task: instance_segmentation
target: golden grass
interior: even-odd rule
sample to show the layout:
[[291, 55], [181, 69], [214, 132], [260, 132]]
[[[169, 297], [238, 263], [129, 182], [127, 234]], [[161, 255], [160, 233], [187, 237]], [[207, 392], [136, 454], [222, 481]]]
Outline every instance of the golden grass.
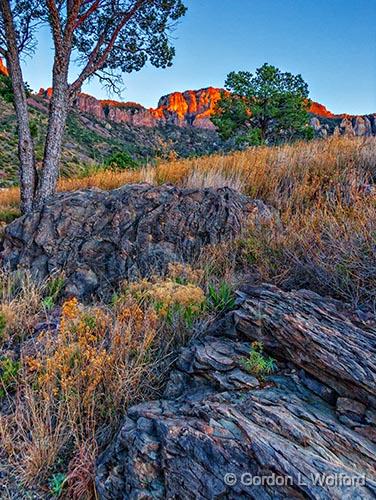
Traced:
[[[56, 472], [66, 474], [66, 498], [94, 498], [94, 475], [96, 454], [103, 450], [120, 421], [128, 405], [142, 399], [155, 397], [160, 389], [177, 350], [191, 335], [194, 322], [201, 321], [205, 310], [205, 291], [200, 283], [203, 273], [178, 264], [170, 265], [168, 277], [155, 277], [135, 283], [125, 283], [111, 304], [82, 305], [74, 297], [62, 303], [59, 326], [55, 329], [42, 331], [37, 335], [30, 334], [26, 342], [21, 343], [17, 361], [18, 371], [11, 386], [4, 387], [5, 397], [9, 397], [9, 410], [0, 417], [0, 458], [7, 460], [24, 485], [46, 484]], [[8, 288], [15, 276], [3, 274], [0, 278], [0, 289], [5, 290], [3, 297], [4, 303], [14, 303], [18, 296], [22, 297], [26, 307], [18, 312], [18, 320], [21, 325], [28, 315], [26, 306], [33, 307], [37, 296], [39, 307], [34, 323], [50, 319], [50, 313], [45, 309], [43, 299], [52, 288], [46, 283], [41, 285], [38, 292], [31, 288], [29, 276], [25, 274], [16, 279], [15, 286]], [[9, 346], [18, 345], [16, 337], [10, 338], [15, 323], [9, 324], [9, 329], [8, 336], [2, 340]], [[14, 350], [2, 351], [0, 359], [17, 356]], [[27, 296], [32, 291], [32, 300]]]
[[[157, 394], [177, 350], [192, 334], [192, 324], [211, 312], [203, 312], [209, 301], [209, 283], [237, 283], [250, 272], [258, 279], [289, 288], [305, 287], [349, 302], [354, 306], [376, 310], [376, 204], [374, 186], [376, 174], [376, 138], [342, 138], [334, 137], [327, 140], [274, 147], [251, 148], [247, 151], [187, 160], [175, 160], [136, 171], [102, 171], [84, 178], [60, 179], [59, 191], [89, 188], [113, 189], [125, 184], [145, 181], [157, 184], [168, 182], [187, 187], [230, 186], [272, 205], [277, 211], [273, 220], [253, 226], [237, 241], [206, 249], [194, 269], [184, 266], [172, 266], [168, 277], [143, 280], [123, 288], [112, 305], [97, 304], [83, 306], [74, 301], [65, 302], [62, 309], [62, 320], [57, 331], [45, 333], [41, 344], [23, 343], [21, 351], [16, 347], [14, 354], [21, 367], [16, 382], [4, 388], [11, 393], [8, 414], [0, 416], [0, 453], [7, 457], [25, 483], [44, 482], [55, 472], [65, 472], [68, 498], [92, 498], [95, 456], [104, 447], [129, 404]], [[36, 287], [27, 275], [2, 275], [0, 279], [0, 341], [9, 347], [30, 335], [36, 322], [48, 319], [51, 300], [56, 301], [55, 286]], [[0, 211], [17, 207], [19, 194], [16, 188], [0, 191]]]
[[[366, 180], [367, 172], [376, 173], [376, 138], [368, 138], [332, 137], [324, 141], [320, 140], [273, 147], [259, 147], [224, 155], [219, 154], [199, 158], [168, 161], [134, 171], [120, 171], [104, 170], [85, 177], [73, 178], [60, 178], [57, 191], [66, 191], [90, 188], [98, 188], [106, 190], [114, 189], [125, 184], [141, 182], [148, 182], [157, 184], [170, 183], [183, 186], [194, 187], [231, 185], [254, 197], [258, 197], [286, 209], [286, 194], [288, 194], [290, 207], [299, 202], [306, 204], [309, 200], [317, 202], [317, 197], [325, 187], [339, 190], [341, 181], [355, 187]], [[17, 187], [0, 190], [0, 208], [17, 206], [19, 202], [19, 191]], [[282, 205], [281, 195], [285, 200]]]
[[[102, 170], [86, 177], [59, 180], [58, 190], [63, 191], [90, 188], [113, 189], [127, 183], [148, 182], [153, 184], [172, 183], [179, 186], [193, 188], [230, 186], [254, 198], [259, 198], [279, 211], [280, 224], [254, 236], [259, 240], [258, 249], [250, 260], [262, 279], [272, 280], [279, 285], [309, 286], [323, 293], [332, 293], [355, 304], [367, 303], [376, 306], [374, 268], [368, 264], [375, 256], [372, 251], [375, 234], [375, 214], [376, 138], [332, 137], [326, 140], [319, 140], [272, 147], [258, 147], [226, 155], [220, 154], [199, 158], [180, 160], [176, 158], [134, 171], [120, 171]], [[2, 211], [7, 214], [17, 206], [19, 193], [16, 188], [0, 190], [0, 220]], [[271, 263], [270, 255], [274, 248], [275, 254]]]

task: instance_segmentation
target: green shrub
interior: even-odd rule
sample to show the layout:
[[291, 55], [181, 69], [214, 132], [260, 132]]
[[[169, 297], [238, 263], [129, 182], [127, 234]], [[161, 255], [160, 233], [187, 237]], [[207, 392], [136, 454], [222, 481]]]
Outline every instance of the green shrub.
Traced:
[[45, 296], [42, 302], [44, 307], [48, 310], [51, 310], [54, 306], [63, 288], [65, 281], [63, 277], [59, 276], [51, 279], [47, 282]]
[[115, 153], [114, 153], [105, 161], [105, 165], [112, 168], [120, 170], [124, 170], [128, 169], [133, 170], [137, 169], [139, 166], [138, 164], [127, 151], [120, 151]]
[[6, 319], [4, 314], [2, 313], [0, 313], [0, 342], [3, 339], [6, 326]]
[[7, 208], [0, 210], [0, 222], [2, 222], [6, 224], [8, 224], [17, 218], [21, 216], [20, 210], [17, 208]]
[[50, 493], [56, 497], [60, 497], [63, 491], [67, 478], [66, 474], [62, 473], [55, 473], [51, 478], [49, 482]]
[[212, 285], [209, 285], [208, 289], [207, 306], [209, 310], [215, 310], [220, 312], [234, 308], [235, 304], [235, 295], [233, 289], [228, 283], [224, 282], [217, 288]]

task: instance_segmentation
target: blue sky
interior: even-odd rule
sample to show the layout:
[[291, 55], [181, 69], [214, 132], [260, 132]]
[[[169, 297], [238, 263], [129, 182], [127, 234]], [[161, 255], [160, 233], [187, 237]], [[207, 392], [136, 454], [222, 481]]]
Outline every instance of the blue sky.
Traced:
[[[147, 67], [137, 73], [125, 74], [123, 99], [138, 102], [148, 107], [155, 107], [160, 96], [176, 90], [196, 89], [208, 86], [223, 86], [227, 73], [233, 70], [253, 70], [267, 62], [294, 73], [301, 73], [310, 86], [311, 98], [320, 102], [336, 113], [346, 112], [356, 114], [376, 112], [376, 0], [185, 0], [188, 12], [173, 34], [176, 56], [173, 67], [165, 70]], [[52, 45], [48, 31], [41, 32], [39, 48], [33, 60], [26, 60], [24, 68], [25, 78], [34, 89], [48, 86], [51, 78]], [[85, 86], [84, 90], [98, 97], [107, 98], [107, 94], [95, 80]]]

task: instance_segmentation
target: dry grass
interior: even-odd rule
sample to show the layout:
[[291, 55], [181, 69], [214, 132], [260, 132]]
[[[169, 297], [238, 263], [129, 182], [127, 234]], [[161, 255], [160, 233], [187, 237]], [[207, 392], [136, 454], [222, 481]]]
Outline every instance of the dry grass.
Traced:
[[[375, 267], [372, 262], [375, 257], [375, 212], [376, 138], [332, 137], [328, 139], [280, 146], [251, 148], [243, 152], [183, 160], [175, 159], [136, 171], [101, 171], [89, 177], [59, 180], [59, 190], [63, 191], [93, 187], [108, 189], [116, 188], [126, 183], [145, 182], [160, 184], [167, 182], [191, 188], [230, 186], [252, 197], [261, 199], [276, 208], [280, 215], [280, 225], [257, 232], [249, 238], [258, 241], [256, 250], [248, 260], [264, 280], [271, 280], [282, 286], [307, 286], [324, 293], [331, 293], [355, 305], [365, 305], [375, 308]], [[14, 210], [18, 202], [18, 193], [15, 188], [0, 191], [0, 212]], [[273, 263], [270, 256], [274, 248]]]
[[[208, 304], [232, 304], [226, 285], [218, 293], [209, 288], [210, 283], [236, 283], [238, 277], [251, 273], [259, 279], [269, 281], [284, 287], [305, 287], [343, 299], [358, 307], [376, 309], [376, 206], [374, 184], [376, 173], [376, 140], [372, 138], [332, 138], [328, 140], [269, 148], [255, 148], [225, 156], [219, 155], [184, 161], [175, 160], [137, 171], [117, 172], [100, 172], [85, 178], [59, 180], [59, 190], [67, 190], [94, 187], [112, 189], [124, 184], [143, 181], [159, 184], [169, 182], [188, 187], [231, 186], [253, 197], [262, 199], [276, 208], [278, 215], [270, 222], [254, 226], [238, 241], [205, 250], [195, 270], [179, 266], [171, 267], [169, 277], [144, 280], [124, 287], [111, 305], [97, 304], [84, 306], [73, 300], [63, 304], [59, 328], [32, 337], [33, 328], [36, 323], [50, 318], [56, 304], [58, 286], [47, 284], [37, 288], [27, 275], [1, 275], [0, 333], [3, 346], [2, 357], [13, 356], [19, 364], [13, 377], [3, 387], [9, 395], [6, 411], [0, 418], [1, 451], [25, 484], [45, 481], [58, 471], [66, 474], [65, 489], [68, 498], [94, 498], [94, 458], [108, 441], [129, 404], [155, 396], [161, 387], [177, 348], [187, 341], [200, 320], [209, 317]], [[18, 201], [17, 189], [0, 191], [0, 209], [16, 208]]]
[[[174, 160], [134, 171], [100, 171], [86, 177], [59, 179], [58, 191], [65, 191], [89, 188], [112, 189], [128, 183], [147, 182], [158, 184], [169, 182], [177, 185], [197, 187], [230, 185], [248, 194], [269, 201], [279, 208], [286, 208], [286, 197], [288, 197], [290, 207], [309, 202], [326, 202], [329, 195], [334, 196], [336, 190], [344, 188], [358, 189], [359, 185], [365, 183], [369, 175], [376, 177], [376, 138], [357, 138], [333, 137], [329, 139], [280, 146], [251, 148], [243, 152], [238, 152], [227, 155], [214, 155], [200, 158], [181, 160]], [[0, 209], [17, 206], [19, 202], [19, 193], [18, 188], [0, 189]], [[320, 199], [320, 193], [326, 196]]]
[[[129, 404], [148, 398], [157, 397], [178, 347], [185, 343], [194, 330], [195, 325], [206, 313], [206, 295], [201, 281], [204, 272], [177, 265], [171, 267], [167, 278], [157, 277], [135, 283], [125, 283], [111, 304], [82, 305], [73, 297], [62, 304], [58, 326], [35, 334], [29, 331], [29, 337], [12, 352], [10, 338], [0, 358], [16, 357], [18, 366], [14, 384], [4, 387], [5, 397], [0, 398], [0, 405], [8, 398], [7, 411], [0, 415], [0, 458], [7, 460], [23, 484], [29, 487], [37, 483], [46, 485], [58, 473], [65, 475], [66, 498], [89, 499], [94, 498], [94, 481], [95, 459], [108, 443]], [[39, 290], [39, 315], [34, 321], [51, 319], [54, 314], [45, 310], [42, 299], [50, 288], [47, 282]], [[30, 290], [30, 279], [25, 275], [17, 291], [26, 303], [26, 292]], [[3, 282], [10, 284], [12, 277], [4, 275]], [[19, 321], [26, 317], [26, 310]]]

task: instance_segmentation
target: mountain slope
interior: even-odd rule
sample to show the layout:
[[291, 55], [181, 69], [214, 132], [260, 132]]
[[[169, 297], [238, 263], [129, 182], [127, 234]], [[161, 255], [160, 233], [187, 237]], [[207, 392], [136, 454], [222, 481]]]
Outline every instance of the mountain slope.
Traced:
[[[184, 128], [171, 124], [157, 124], [152, 127], [127, 120], [118, 120], [115, 107], [111, 106], [111, 113], [109, 117], [96, 114], [92, 107], [88, 107], [81, 110], [73, 109], [68, 118], [64, 141], [62, 159], [62, 173], [66, 175], [79, 175], [81, 170], [86, 168], [88, 164], [100, 163], [107, 159], [114, 151], [128, 151], [136, 160], [147, 161], [156, 158], [166, 158], [173, 154], [182, 157], [206, 154], [222, 149], [223, 145], [215, 131], [191, 127]], [[17, 156], [17, 132], [16, 117], [12, 106], [0, 99], [0, 188], [12, 185], [17, 182], [18, 161]], [[39, 165], [43, 156], [44, 140], [47, 124], [48, 100], [41, 96], [36, 95], [29, 98], [30, 119], [34, 129], [36, 158]], [[93, 104], [94, 97], [89, 102]], [[121, 112], [120, 106], [117, 113]]]
[[[93, 115], [100, 119], [118, 123], [127, 123], [138, 126], [152, 127], [169, 124], [181, 127], [190, 127], [211, 130], [216, 130], [210, 118], [214, 114], [216, 105], [224, 89], [210, 87], [197, 90], [188, 90], [184, 92], [174, 92], [160, 98], [157, 108], [146, 108], [137, 103], [100, 100], [82, 93], [76, 100], [76, 107], [80, 110]], [[325, 136], [329, 134], [364, 136], [376, 135], [376, 114], [363, 115], [335, 114], [330, 111], [322, 104], [312, 101], [309, 111], [312, 116], [311, 123], [318, 135]], [[50, 90], [45, 91], [41, 89], [40, 94], [47, 98], [51, 95]]]
[[[135, 159], [146, 161], [155, 158], [165, 158], [172, 154], [181, 157], [206, 154], [222, 150], [230, 150], [233, 146], [232, 142], [223, 143], [219, 137], [211, 120], [217, 103], [223, 90], [215, 87], [171, 93], [160, 98], [157, 108], [146, 108], [138, 103], [109, 100], [99, 100], [92, 96], [82, 93], [77, 97], [67, 123], [62, 156], [62, 174], [79, 175], [82, 165], [101, 163], [115, 151], [128, 151]], [[344, 114], [335, 115], [320, 103], [312, 102], [310, 109], [311, 116], [311, 124], [319, 137], [334, 135], [369, 136], [376, 135], [376, 114], [357, 116]], [[12, 106], [0, 99], [0, 188], [14, 184], [17, 180], [17, 129], [15, 113]], [[53, 89], [41, 89], [37, 95], [32, 95], [29, 99], [31, 123], [33, 127], [37, 162], [42, 161], [49, 103]], [[0, 58], [0, 74], [8, 75], [7, 69]]]

